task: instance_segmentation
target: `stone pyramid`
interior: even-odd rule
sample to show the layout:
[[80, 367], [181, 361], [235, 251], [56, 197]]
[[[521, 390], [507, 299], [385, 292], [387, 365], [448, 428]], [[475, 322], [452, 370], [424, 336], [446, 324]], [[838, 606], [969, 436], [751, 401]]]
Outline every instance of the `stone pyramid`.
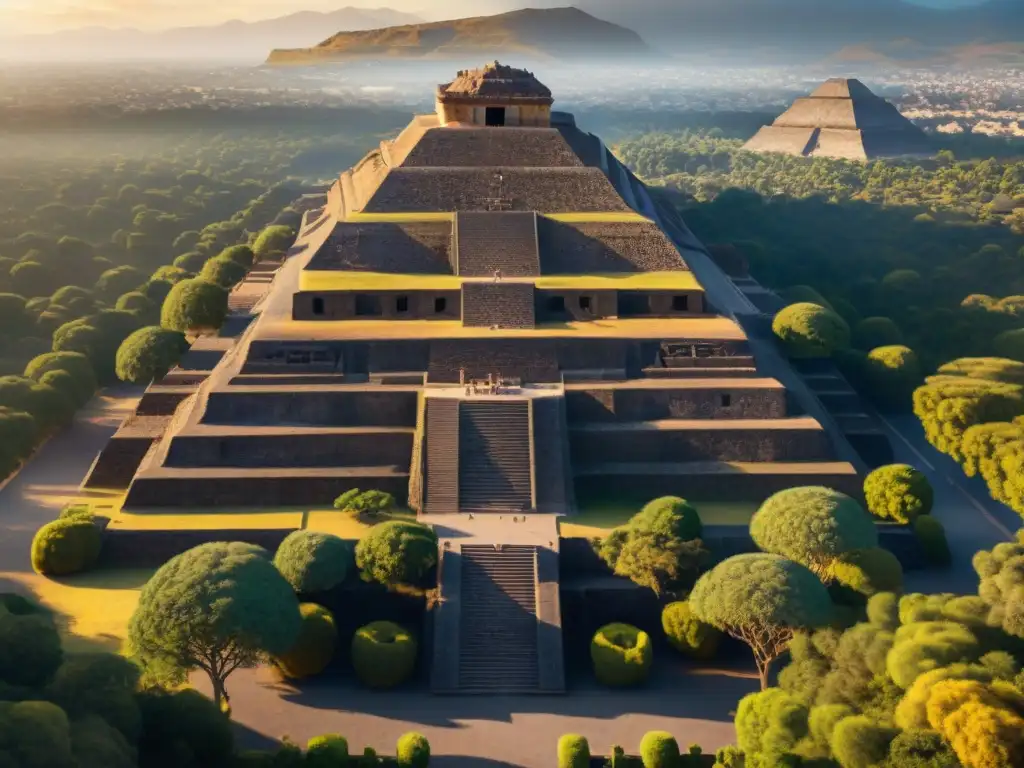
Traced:
[[781, 153], [809, 157], [828, 157], [855, 160], [866, 160], [882, 157], [931, 154], [926, 136], [923, 131], [900, 114], [896, 107], [873, 93], [860, 80], [836, 78], [825, 82], [808, 97], [800, 98], [770, 126], [765, 126], [744, 146], [748, 151]]

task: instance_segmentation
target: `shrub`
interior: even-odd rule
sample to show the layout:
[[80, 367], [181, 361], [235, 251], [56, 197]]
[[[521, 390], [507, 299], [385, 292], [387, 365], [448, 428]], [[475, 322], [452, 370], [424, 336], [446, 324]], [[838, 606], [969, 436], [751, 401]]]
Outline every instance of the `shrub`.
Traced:
[[377, 490], [362, 491], [358, 489], [351, 489], [335, 499], [334, 504], [335, 508], [345, 513], [373, 518], [381, 516], [394, 510], [395, 506], [395, 498], [389, 493]]
[[296, 233], [291, 227], [280, 225], [269, 227], [263, 230], [253, 244], [253, 252], [261, 259], [273, 259], [284, 255], [294, 240]]
[[743, 752], [737, 747], [733, 746], [728, 746], [719, 749], [716, 753], [715, 767], [728, 768], [744, 768], [745, 761]]
[[145, 282], [145, 277], [139, 270], [131, 266], [119, 266], [102, 273], [96, 283], [95, 287], [97, 294], [108, 297], [111, 301], [121, 295], [133, 290]]
[[771, 688], [757, 693], [750, 694], [741, 699], [736, 711], [735, 726], [738, 745], [747, 755], [760, 755], [765, 765], [776, 766], [770, 759], [776, 759], [793, 749], [797, 743], [808, 734], [808, 709], [805, 703], [780, 688]]
[[626, 624], [616, 623], [603, 626], [595, 634], [591, 643], [591, 657], [597, 679], [605, 685], [618, 687], [636, 685], [646, 681], [653, 659], [653, 649], [648, 635], [637, 628]]
[[931, 484], [923, 473], [906, 464], [892, 464], [880, 467], [869, 473], [864, 482], [864, 493], [868, 510], [878, 518], [903, 523], [909, 523], [919, 516], [929, 514], [933, 506], [934, 494]]
[[885, 765], [894, 768], [959, 768], [960, 765], [950, 747], [937, 732], [925, 729], [913, 729], [900, 732], [889, 745], [889, 758]]
[[696, 509], [687, 501], [679, 497], [667, 496], [651, 500], [635, 515], [628, 521], [627, 526], [630, 530], [674, 537], [687, 541], [699, 538], [702, 534], [702, 522]]
[[796, 358], [813, 358], [828, 357], [836, 350], [848, 347], [850, 342], [850, 331], [845, 321], [833, 311], [819, 305], [810, 303], [798, 303], [789, 306], [777, 313], [773, 321], [773, 331], [783, 344], [790, 356]]
[[867, 356], [866, 383], [870, 397], [881, 410], [908, 410], [912, 402], [914, 389], [922, 383], [921, 367], [916, 354], [909, 347], [898, 345], [873, 348]]
[[825, 751], [829, 750], [833, 733], [837, 724], [844, 719], [856, 713], [854, 709], [847, 704], [838, 703], [834, 704], [824, 704], [815, 706], [810, 710], [808, 718], [808, 726], [809, 734], [814, 743]]
[[302, 625], [297, 641], [288, 651], [274, 657], [274, 662], [286, 678], [301, 679], [316, 675], [324, 671], [333, 659], [337, 640], [337, 631], [332, 613], [322, 606], [312, 603], [302, 603], [299, 607], [302, 618]]
[[234, 740], [232, 723], [209, 698], [192, 689], [170, 692], [159, 689], [148, 689], [137, 695], [142, 719], [141, 736], [138, 743], [139, 765], [176, 768], [182, 764], [174, 758], [178, 755], [188, 755], [192, 766], [227, 766], [232, 764]]
[[750, 530], [752, 539], [763, 551], [780, 555], [802, 564], [824, 579], [828, 579], [831, 567], [839, 557], [848, 552], [877, 546], [877, 532], [873, 520], [855, 500], [837, 491], [824, 487], [811, 486], [786, 489], [775, 494], [765, 501], [751, 519]]
[[928, 562], [936, 566], [947, 566], [951, 563], [952, 558], [943, 526], [939, 521], [929, 515], [923, 515], [914, 520], [913, 525], [914, 534], [921, 547]]
[[419, 523], [396, 520], [376, 524], [358, 543], [355, 549], [356, 566], [360, 568], [364, 580], [377, 582], [385, 585], [400, 584], [414, 584], [420, 582], [437, 562], [437, 537], [433, 530]]
[[63, 656], [59, 634], [52, 620], [48, 615], [38, 612], [27, 613], [20, 615], [0, 606], [0, 687], [4, 683], [15, 686], [41, 687], [50, 681], [63, 661]]
[[678, 601], [666, 605], [662, 612], [662, 627], [668, 641], [673, 648], [695, 659], [704, 660], [712, 658], [717, 650], [722, 633], [712, 626], [701, 621], [693, 615], [688, 602]]
[[316, 593], [332, 589], [344, 581], [352, 565], [353, 553], [348, 543], [334, 535], [306, 530], [297, 530], [288, 535], [282, 542], [274, 556], [274, 564], [296, 591], [300, 593]]
[[409, 678], [414, 670], [417, 654], [417, 644], [412, 634], [397, 624], [385, 621], [377, 621], [360, 628], [352, 638], [352, 663], [357, 676], [365, 685], [374, 688], [390, 688], [400, 684]]
[[230, 288], [242, 280], [247, 272], [246, 267], [234, 261], [219, 257], [206, 262], [199, 274], [199, 278], [218, 285], [225, 289]]
[[882, 762], [888, 754], [890, 744], [898, 733], [898, 729], [884, 726], [865, 715], [855, 715], [841, 720], [835, 727], [830, 744], [833, 752], [844, 768], [870, 768]]
[[135, 312], [141, 314], [151, 314], [156, 312], [156, 304], [144, 293], [140, 291], [133, 291], [124, 294], [118, 298], [114, 308], [119, 310]]
[[409, 732], [402, 735], [397, 742], [396, 753], [396, 763], [401, 768], [428, 768], [430, 760], [430, 747], [427, 738], [418, 732]]
[[589, 768], [590, 762], [590, 756], [589, 743], [585, 737], [575, 734], [565, 734], [560, 737], [557, 750], [558, 768]]
[[31, 560], [33, 568], [37, 573], [50, 576], [63, 576], [73, 574], [92, 568], [98, 560], [102, 544], [102, 530], [91, 521], [78, 519], [58, 519], [41, 527], [33, 539], [31, 550]]
[[915, 729], [925, 729], [929, 727], [926, 708], [932, 689], [940, 682], [951, 679], [960, 680], [975, 680], [981, 682], [991, 682], [995, 677], [992, 671], [980, 665], [959, 663], [926, 671], [916, 678], [896, 707], [893, 720], [896, 725], [904, 730]]
[[53, 371], [64, 371], [72, 377], [75, 383], [76, 405], [84, 405], [94, 395], [98, 387], [95, 371], [88, 357], [83, 354], [75, 352], [58, 352], [42, 354], [36, 357], [26, 365], [24, 375], [38, 381], [46, 374]]
[[228, 260], [240, 265], [246, 269], [251, 268], [254, 262], [255, 255], [252, 249], [246, 245], [235, 245], [227, 248], [220, 253], [216, 258]]
[[150, 326], [139, 329], [127, 337], [117, 350], [115, 361], [115, 374], [122, 381], [138, 384], [146, 384], [161, 379], [178, 360], [181, 354], [189, 347], [182, 332], [164, 329], [156, 326]]
[[951, 621], [922, 621], [901, 626], [895, 633], [893, 644], [886, 657], [885, 669], [889, 676], [896, 685], [905, 690], [909, 688], [921, 674], [952, 664], [976, 659], [980, 654], [980, 645], [974, 634], [964, 625]]
[[141, 716], [136, 696], [141, 670], [132, 660], [115, 653], [71, 654], [59, 668], [54, 679], [48, 689], [48, 698], [63, 708], [73, 720], [91, 715], [97, 716], [114, 728], [133, 744], [138, 740], [141, 728]]
[[809, 303], [818, 305], [826, 308], [830, 310], [834, 310], [834, 306], [824, 296], [811, 286], [807, 285], [793, 285], [783, 290], [781, 293], [782, 298], [790, 305], [798, 303]]
[[870, 597], [878, 593], [893, 592], [901, 592], [903, 585], [903, 571], [899, 561], [890, 551], [880, 548], [870, 548], [846, 553], [834, 564], [832, 574], [836, 583], [865, 597]]
[[1021, 362], [1024, 362], [1024, 329], [1015, 329], [1000, 333], [995, 338], [993, 344], [993, 348], [996, 354], [1000, 357]]
[[217, 284], [196, 278], [182, 281], [173, 286], [163, 303], [161, 311], [161, 325], [169, 329], [184, 332], [219, 328], [227, 313], [228, 293]]
[[869, 317], [860, 321], [853, 329], [852, 338], [853, 345], [858, 349], [870, 350], [880, 347], [903, 344], [903, 335], [898, 326], [889, 317]]
[[640, 742], [640, 753], [644, 768], [674, 768], [679, 760], [680, 756], [678, 744], [672, 735], [663, 731], [652, 731], [646, 733]]
[[173, 260], [173, 265], [189, 273], [195, 274], [199, 272], [208, 259], [205, 254], [195, 251], [191, 251], [178, 256]]
[[348, 764], [349, 758], [348, 744], [345, 738], [337, 734], [328, 734], [315, 737], [309, 740], [306, 751], [306, 768], [342, 768]]

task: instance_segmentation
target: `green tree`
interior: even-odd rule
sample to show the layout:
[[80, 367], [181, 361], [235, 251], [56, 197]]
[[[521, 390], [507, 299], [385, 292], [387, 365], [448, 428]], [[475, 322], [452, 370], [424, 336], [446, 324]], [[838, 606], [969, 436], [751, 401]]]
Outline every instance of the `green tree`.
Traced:
[[95, 285], [95, 289], [98, 294], [112, 301], [121, 295], [135, 289], [145, 282], [145, 277], [137, 268], [126, 265], [107, 270], [101, 274]]
[[181, 683], [190, 670], [201, 669], [210, 679], [215, 703], [227, 710], [230, 704], [225, 682], [235, 669], [255, 666], [268, 655], [284, 653], [296, 643], [302, 625], [297, 600], [290, 585], [273, 566], [265, 550], [243, 543], [212, 543], [201, 545], [171, 559], [144, 586], [129, 626], [129, 640], [132, 650], [154, 678]]
[[896, 323], [888, 317], [869, 317], [860, 321], [853, 329], [852, 338], [853, 345], [857, 348], [865, 351], [874, 349], [878, 347], [890, 346], [904, 344], [903, 335]]
[[237, 262], [229, 259], [218, 257], [206, 262], [199, 275], [200, 279], [219, 285], [228, 290], [245, 278], [246, 268]]
[[11, 286], [18, 294], [29, 297], [49, 296], [54, 289], [57, 278], [52, 269], [32, 261], [22, 261], [11, 269], [10, 274]]
[[162, 379], [189, 346], [182, 332], [165, 329], [154, 325], [140, 329], [128, 336], [118, 349], [115, 362], [115, 374], [122, 381], [138, 384], [145, 384]]
[[920, 515], [930, 513], [934, 500], [934, 493], [930, 483], [925, 475], [908, 464], [893, 464], [880, 467], [869, 473], [864, 482], [864, 492], [867, 508], [875, 517], [904, 524], [910, 523]]
[[833, 752], [844, 768], [872, 768], [885, 760], [889, 753], [889, 745], [898, 733], [898, 729], [887, 727], [865, 715], [855, 715], [844, 719], [835, 726], [830, 744]]
[[741, 699], [736, 711], [735, 725], [738, 745], [749, 758], [750, 768], [769, 768], [783, 764], [781, 758], [792, 751], [808, 731], [808, 710], [807, 705], [779, 688], [772, 688], [748, 695]]
[[269, 227], [263, 230], [256, 239], [252, 248], [258, 260], [276, 260], [282, 258], [295, 239], [295, 231], [290, 227], [277, 225]]
[[305, 530], [297, 530], [286, 536], [274, 555], [274, 564], [296, 592], [310, 594], [330, 590], [342, 583], [353, 566], [353, 552], [351, 546], [341, 538], [327, 533]]
[[41, 612], [33, 605], [33, 613], [17, 614], [0, 605], [0, 682], [9, 686], [42, 687], [52, 679], [64, 659], [59, 635], [51, 617]]
[[233, 262], [243, 267], [247, 270], [251, 268], [254, 262], [255, 255], [252, 249], [246, 245], [235, 245], [224, 249], [216, 258], [228, 260]]
[[694, 616], [688, 602], [678, 601], [666, 605], [662, 611], [662, 627], [669, 644], [678, 651], [699, 660], [711, 659], [717, 650], [721, 634], [716, 628], [701, 621]]
[[921, 367], [916, 354], [906, 346], [896, 345], [873, 348], [867, 355], [866, 382], [869, 396], [881, 410], [908, 411], [914, 390], [922, 381]]
[[871, 518], [855, 500], [835, 490], [818, 486], [791, 488], [778, 492], [765, 501], [751, 519], [750, 528], [752, 540], [764, 551], [780, 555], [802, 564], [824, 579], [829, 581], [831, 568], [837, 559], [851, 551], [876, 547], [878, 542], [877, 531]]
[[850, 343], [850, 331], [845, 321], [833, 311], [819, 305], [808, 303], [797, 303], [789, 306], [777, 313], [773, 321], [773, 331], [782, 343], [790, 356], [796, 358], [810, 358], [829, 357], [834, 351], [848, 347]]
[[199, 279], [189, 279], [176, 284], [169, 293], [163, 304], [161, 314], [161, 325], [166, 328], [186, 333], [207, 329], [215, 329], [220, 327], [227, 313], [227, 292], [216, 284]]
[[814, 574], [799, 564], [774, 554], [748, 554], [729, 557], [699, 579], [689, 597], [690, 606], [696, 618], [747, 644], [753, 652], [763, 690], [767, 688], [771, 664], [787, 649], [795, 630], [820, 627], [832, 618], [832, 604], [827, 591]]
[[387, 585], [398, 584], [415, 584], [421, 581], [437, 561], [437, 537], [432, 529], [418, 523], [396, 520], [376, 524], [357, 544], [355, 550], [356, 565], [361, 570], [363, 579]]

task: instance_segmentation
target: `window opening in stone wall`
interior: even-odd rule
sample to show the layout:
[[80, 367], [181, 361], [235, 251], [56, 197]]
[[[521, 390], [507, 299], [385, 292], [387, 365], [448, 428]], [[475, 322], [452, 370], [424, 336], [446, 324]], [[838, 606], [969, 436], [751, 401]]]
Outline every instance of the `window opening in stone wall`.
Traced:
[[447, 299], [444, 297], [439, 297], [434, 299], [434, 310], [435, 314], [439, 314], [445, 312], [447, 307]]
[[730, 394], [721, 394], [720, 399], [721, 407], [726, 408], [731, 407], [732, 402]]
[[312, 303], [312, 311], [314, 315], [324, 315], [324, 302], [323, 298], [319, 297], [314, 297]]
[[407, 313], [409, 310], [409, 296], [398, 296], [396, 300], [396, 311], [399, 313]]
[[357, 295], [355, 303], [355, 314], [358, 316], [372, 316], [382, 314], [381, 309], [380, 301], [377, 296], [367, 295]]
[[563, 296], [552, 296], [547, 299], [547, 311], [554, 313], [561, 313], [565, 311], [565, 301]]
[[505, 126], [506, 111], [504, 107], [486, 107], [485, 112], [485, 125], [490, 126]]
[[688, 310], [688, 297], [684, 295], [675, 295], [672, 300], [672, 307], [673, 311], [684, 312]]
[[591, 297], [587, 296], [579, 296], [579, 305], [581, 310], [587, 311], [591, 311]]

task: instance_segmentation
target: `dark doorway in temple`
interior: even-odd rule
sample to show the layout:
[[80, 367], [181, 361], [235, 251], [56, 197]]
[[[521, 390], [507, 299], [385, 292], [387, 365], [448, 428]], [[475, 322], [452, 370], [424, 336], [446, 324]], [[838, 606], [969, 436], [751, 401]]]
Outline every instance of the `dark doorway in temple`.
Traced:
[[505, 126], [505, 107], [486, 107], [485, 120], [485, 124], [488, 126]]

